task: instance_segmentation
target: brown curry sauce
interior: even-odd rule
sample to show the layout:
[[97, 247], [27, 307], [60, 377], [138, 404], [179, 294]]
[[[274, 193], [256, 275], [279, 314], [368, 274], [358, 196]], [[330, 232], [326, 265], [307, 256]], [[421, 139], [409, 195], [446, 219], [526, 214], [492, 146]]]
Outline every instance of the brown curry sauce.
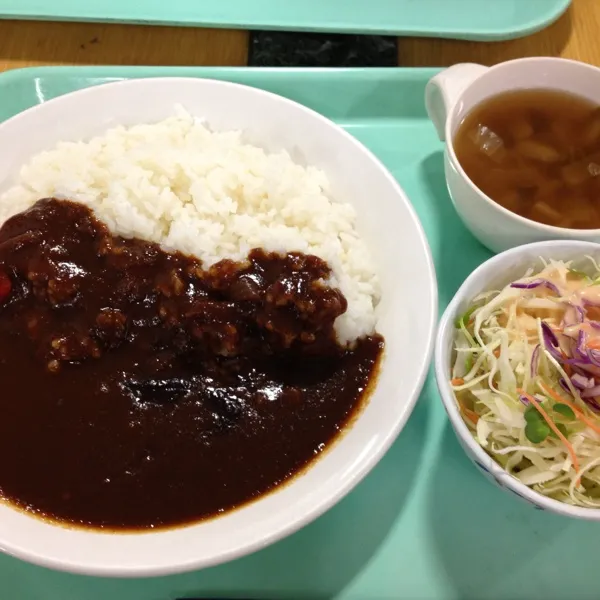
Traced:
[[48, 198], [4, 223], [0, 234], [0, 496], [22, 508], [69, 524], [124, 529], [173, 526], [213, 516], [255, 499], [297, 473], [329, 445], [358, 410], [383, 350], [383, 338], [376, 335], [359, 340], [354, 350], [342, 350], [335, 341], [333, 321], [347, 309], [342, 293], [321, 283], [330, 270], [319, 258], [292, 252], [284, 256], [253, 250], [244, 264], [224, 260], [206, 270], [192, 257], [162, 251], [156, 244], [112, 236], [84, 205]]

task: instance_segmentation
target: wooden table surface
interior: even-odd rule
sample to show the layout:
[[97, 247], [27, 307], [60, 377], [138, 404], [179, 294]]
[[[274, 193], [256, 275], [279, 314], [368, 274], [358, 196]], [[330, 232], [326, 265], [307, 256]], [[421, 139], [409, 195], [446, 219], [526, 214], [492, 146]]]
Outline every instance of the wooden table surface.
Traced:
[[[248, 33], [243, 31], [105, 24], [49, 23], [18, 21], [1, 21], [0, 26], [0, 70], [36, 65], [57, 64], [210, 65], [247, 65]], [[600, 0], [574, 0], [571, 9], [556, 23], [540, 33], [514, 41], [494, 43], [480, 43], [446, 40], [405, 38], [398, 41], [399, 65], [404, 66], [444, 66], [463, 61], [491, 64], [512, 58], [535, 55], [560, 56], [584, 61], [600, 66]]]

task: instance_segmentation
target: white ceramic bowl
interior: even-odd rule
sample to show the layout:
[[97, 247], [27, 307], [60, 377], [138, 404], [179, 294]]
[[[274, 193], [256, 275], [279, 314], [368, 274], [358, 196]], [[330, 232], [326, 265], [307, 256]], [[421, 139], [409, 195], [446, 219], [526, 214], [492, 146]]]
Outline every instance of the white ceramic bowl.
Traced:
[[249, 140], [271, 150], [287, 149], [296, 161], [317, 165], [329, 175], [335, 196], [354, 205], [359, 213], [359, 228], [372, 248], [382, 284], [378, 329], [386, 338], [386, 348], [377, 385], [364, 411], [338, 443], [304, 474], [252, 504], [213, 520], [177, 529], [139, 534], [116, 534], [64, 528], [43, 521], [0, 504], [0, 550], [50, 568], [104, 576], [149, 576], [185, 571], [213, 565], [262, 548], [310, 522], [342, 498], [375, 466], [404, 426], [416, 402], [428, 368], [437, 313], [437, 295], [435, 275], [427, 241], [411, 204], [394, 179], [370, 151], [332, 122], [305, 107], [278, 96], [249, 87], [211, 80], [173, 78], [147, 79], [113, 83], [70, 94], [24, 112], [0, 125], [0, 193], [10, 185], [21, 164], [35, 153], [55, 145], [60, 140], [83, 139], [102, 132], [111, 125], [151, 122], [170, 116], [178, 103], [196, 116], [205, 118], [213, 129], [244, 129]]
[[577, 518], [600, 521], [600, 509], [590, 509], [571, 506], [539, 494], [520, 482], [489, 456], [472, 435], [460, 414], [454, 393], [449, 382], [455, 329], [454, 321], [467, 310], [473, 298], [482, 292], [502, 287], [522, 275], [528, 267], [543, 267], [539, 258], [570, 260], [590, 255], [600, 260], [600, 244], [580, 241], [564, 241], [560, 240], [534, 243], [511, 249], [495, 256], [478, 267], [465, 281], [457, 292], [444, 313], [439, 325], [435, 347], [435, 374], [439, 391], [445, 409], [459, 441], [469, 458], [486, 477], [501, 488], [509, 491], [539, 509], [545, 509], [563, 515]]

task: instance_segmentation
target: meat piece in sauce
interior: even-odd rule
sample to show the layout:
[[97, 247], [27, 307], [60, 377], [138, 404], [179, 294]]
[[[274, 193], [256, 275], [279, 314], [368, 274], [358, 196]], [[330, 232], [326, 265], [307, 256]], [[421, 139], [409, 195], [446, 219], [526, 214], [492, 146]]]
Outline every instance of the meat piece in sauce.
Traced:
[[98, 314], [96, 318], [96, 323], [95, 336], [99, 339], [103, 346], [112, 349], [116, 348], [125, 340], [127, 332], [127, 318], [123, 311], [115, 308], [104, 308]]

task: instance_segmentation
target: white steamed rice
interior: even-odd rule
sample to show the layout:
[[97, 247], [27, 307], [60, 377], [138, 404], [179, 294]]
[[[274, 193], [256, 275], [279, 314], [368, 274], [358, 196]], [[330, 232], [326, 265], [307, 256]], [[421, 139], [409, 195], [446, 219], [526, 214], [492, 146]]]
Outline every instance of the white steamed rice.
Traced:
[[261, 148], [243, 143], [241, 132], [212, 132], [199, 121], [185, 113], [158, 123], [127, 128], [117, 127], [87, 142], [61, 142], [54, 149], [38, 154], [22, 168], [16, 184], [0, 196], [0, 223], [44, 197], [68, 198], [87, 204], [114, 234], [145, 239], [162, 244], [164, 248], [195, 255], [208, 266], [224, 258], [243, 260], [251, 248], [258, 247], [277, 252], [299, 251], [316, 255], [328, 262], [334, 272], [330, 283], [339, 287], [348, 300], [348, 311], [335, 322], [340, 343], [346, 343], [374, 331], [379, 290], [377, 275], [368, 249], [355, 230], [356, 213], [353, 207], [330, 198], [328, 180], [321, 170], [295, 164], [286, 152], [267, 153]]

